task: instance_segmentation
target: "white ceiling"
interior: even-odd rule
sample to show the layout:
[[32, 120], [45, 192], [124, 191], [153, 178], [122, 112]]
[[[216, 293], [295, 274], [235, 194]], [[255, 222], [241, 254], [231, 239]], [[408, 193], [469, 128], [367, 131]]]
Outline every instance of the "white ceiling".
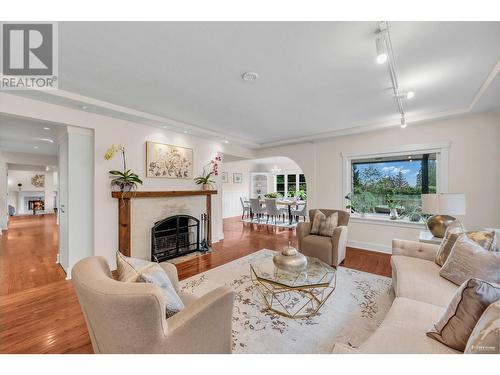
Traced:
[[[168, 125], [175, 129], [191, 125], [190, 131], [254, 146], [264, 146], [279, 142], [326, 136], [356, 128], [363, 129], [379, 124], [396, 124], [399, 120], [386, 67], [375, 63], [374, 31], [378, 28], [376, 22], [126, 22], [73, 23], [62, 22], [59, 26], [59, 88], [65, 92], [24, 93], [45, 100], [69, 106], [86, 103], [90, 110], [155, 126]], [[438, 117], [456, 113], [498, 110], [500, 106], [500, 78], [497, 72], [500, 59], [500, 22], [391, 22], [391, 35], [397, 62], [401, 90], [414, 90], [417, 97], [405, 103], [409, 120]], [[84, 99], [67, 96], [67, 91], [142, 112], [122, 111], [102, 103], [90, 106]], [[256, 82], [244, 82], [240, 75], [246, 71], [256, 71], [260, 77]], [[474, 103], [479, 91], [480, 99]]]
[[[56, 125], [19, 118], [0, 115], [0, 150], [14, 152], [18, 152], [35, 154], [58, 155], [58, 133], [61, 127]], [[43, 128], [48, 126], [48, 130]], [[54, 142], [48, 142], [49, 139]]]

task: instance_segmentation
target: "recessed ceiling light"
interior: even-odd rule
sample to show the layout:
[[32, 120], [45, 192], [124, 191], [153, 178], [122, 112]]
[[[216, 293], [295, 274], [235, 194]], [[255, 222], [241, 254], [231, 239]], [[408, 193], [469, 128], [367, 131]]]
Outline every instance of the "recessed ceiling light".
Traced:
[[82, 105], [80, 108], [83, 110], [87, 110], [89, 108], [85, 105]]
[[49, 130], [52, 128], [48, 127], [43, 127], [44, 130]]
[[53, 143], [54, 143], [54, 140], [53, 139], [45, 138], [40, 138], [39, 140], [46, 142]]
[[242, 79], [246, 81], [254, 81], [258, 79], [259, 77], [258, 73], [254, 72], [246, 72], [241, 75]]
[[184, 134], [188, 134], [188, 131], [186, 130], [183, 131]]
[[162, 126], [163, 129], [167, 129], [167, 126]]
[[409, 91], [408, 93], [407, 91], [406, 97], [407, 99], [411, 99], [414, 98], [415, 94], [413, 91]]
[[228, 144], [230, 142], [227, 140], [222, 141], [226, 144]]
[[408, 159], [412, 159], [412, 156], [408, 156]]
[[33, 146], [34, 149], [38, 149], [40, 147], [38, 146]]

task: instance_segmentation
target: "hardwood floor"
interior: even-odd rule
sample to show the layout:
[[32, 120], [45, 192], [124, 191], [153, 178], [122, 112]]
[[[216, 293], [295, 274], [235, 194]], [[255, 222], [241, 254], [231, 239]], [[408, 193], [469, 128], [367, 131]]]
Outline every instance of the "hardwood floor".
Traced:
[[[93, 353], [84, 319], [73, 288], [70, 281], [65, 280], [65, 274], [61, 267], [55, 263], [57, 252], [57, 228], [54, 215], [12, 218], [9, 224], [9, 228], [0, 239], [0, 353]], [[224, 219], [225, 239], [214, 245], [214, 252], [177, 264], [180, 279], [184, 279], [264, 248], [277, 249], [289, 243], [296, 244], [296, 238], [294, 230], [263, 225], [243, 223], [237, 218]], [[386, 276], [391, 276], [390, 255], [349, 248], [343, 266]]]

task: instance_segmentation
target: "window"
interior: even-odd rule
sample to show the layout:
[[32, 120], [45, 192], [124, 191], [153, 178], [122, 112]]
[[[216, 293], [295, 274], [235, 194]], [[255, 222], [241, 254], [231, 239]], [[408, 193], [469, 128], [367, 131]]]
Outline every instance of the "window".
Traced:
[[304, 191], [300, 193], [304, 198], [307, 191], [307, 186], [304, 174], [300, 173], [287, 173], [283, 174], [279, 174], [275, 176], [275, 180], [276, 192], [280, 194], [284, 197], [294, 197], [300, 191]]
[[421, 222], [421, 194], [441, 192], [445, 192], [447, 188], [447, 170], [445, 170], [447, 163], [448, 145], [438, 145], [431, 147], [425, 146], [401, 146], [401, 151], [394, 151], [378, 154], [352, 155], [344, 155], [344, 192], [347, 197], [345, 205], [351, 205], [354, 212], [372, 214], [365, 216], [369, 219], [389, 217], [390, 211], [395, 209], [400, 217], [399, 222], [404, 221]]

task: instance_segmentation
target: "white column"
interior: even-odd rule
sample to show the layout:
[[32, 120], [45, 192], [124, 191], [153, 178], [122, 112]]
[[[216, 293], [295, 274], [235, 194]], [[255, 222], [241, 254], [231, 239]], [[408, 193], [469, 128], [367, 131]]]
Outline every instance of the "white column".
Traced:
[[53, 172], [49, 171], [45, 173], [45, 182], [44, 203], [44, 209], [45, 213], [53, 213], [54, 203], [54, 187]]

